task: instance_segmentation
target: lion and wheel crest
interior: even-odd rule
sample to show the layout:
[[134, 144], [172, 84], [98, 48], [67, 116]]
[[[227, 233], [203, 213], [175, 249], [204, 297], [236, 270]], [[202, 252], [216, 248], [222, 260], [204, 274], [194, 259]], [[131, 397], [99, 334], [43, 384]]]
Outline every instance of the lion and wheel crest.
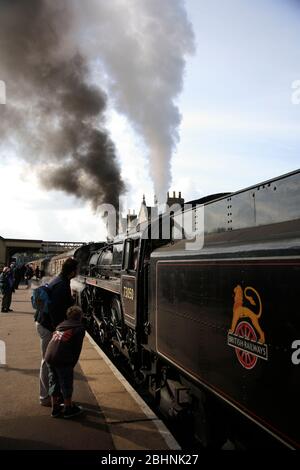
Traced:
[[247, 369], [252, 369], [256, 364], [258, 358], [267, 360], [268, 352], [265, 343], [265, 335], [259, 323], [262, 313], [262, 304], [260, 296], [255, 288], [248, 286], [243, 289], [240, 285], [236, 285], [233, 291], [234, 297], [233, 314], [231, 326], [228, 332], [228, 345], [234, 347], [238, 359], [241, 365]]

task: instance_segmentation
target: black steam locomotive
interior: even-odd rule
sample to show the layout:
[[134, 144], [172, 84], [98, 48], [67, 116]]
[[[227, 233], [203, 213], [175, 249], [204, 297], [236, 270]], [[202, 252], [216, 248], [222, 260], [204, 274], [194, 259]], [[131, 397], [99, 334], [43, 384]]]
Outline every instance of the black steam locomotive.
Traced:
[[221, 447], [228, 439], [236, 447], [282, 446], [292, 448], [300, 448], [300, 408], [299, 404], [300, 382], [300, 319], [298, 297], [300, 274], [300, 170], [222, 197], [198, 200], [189, 207], [176, 211], [169, 217], [162, 215], [150, 223], [93, 251], [84, 246], [85, 254], [82, 258], [82, 248], [75, 253], [75, 257], [81, 258], [81, 275], [72, 282], [72, 287], [85, 314], [86, 320], [103, 343], [108, 343], [115, 352], [126, 356], [137, 380], [145, 383], [163, 412], [177, 420], [188, 415], [196, 437], [206, 447]]

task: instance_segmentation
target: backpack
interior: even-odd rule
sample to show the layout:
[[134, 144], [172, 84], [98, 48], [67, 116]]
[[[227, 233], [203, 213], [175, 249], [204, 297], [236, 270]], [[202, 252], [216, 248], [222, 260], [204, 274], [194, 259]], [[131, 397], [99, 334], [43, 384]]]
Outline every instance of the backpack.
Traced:
[[34, 289], [31, 298], [32, 307], [36, 310], [34, 317], [34, 320], [42, 324], [44, 319], [49, 313], [49, 309], [51, 302], [50, 293], [52, 292], [47, 284]]

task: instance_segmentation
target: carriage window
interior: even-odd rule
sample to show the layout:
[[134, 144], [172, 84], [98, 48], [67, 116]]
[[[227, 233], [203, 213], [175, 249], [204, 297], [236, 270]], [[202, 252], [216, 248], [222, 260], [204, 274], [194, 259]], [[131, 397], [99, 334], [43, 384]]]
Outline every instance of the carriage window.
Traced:
[[126, 240], [124, 250], [123, 267], [124, 270], [130, 269], [130, 257], [131, 253], [132, 241], [130, 240]]
[[124, 244], [118, 243], [120, 244], [115, 244], [113, 247], [113, 259], [112, 264], [115, 265], [121, 265], [122, 263], [123, 245]]
[[125, 243], [124, 256], [123, 269], [131, 270], [135, 270], [137, 269], [138, 261], [139, 243], [139, 239], [137, 240], [127, 240]]
[[138, 262], [139, 248], [139, 240], [135, 240], [134, 243], [133, 249], [132, 264], [132, 269], [136, 271], [138, 266]]

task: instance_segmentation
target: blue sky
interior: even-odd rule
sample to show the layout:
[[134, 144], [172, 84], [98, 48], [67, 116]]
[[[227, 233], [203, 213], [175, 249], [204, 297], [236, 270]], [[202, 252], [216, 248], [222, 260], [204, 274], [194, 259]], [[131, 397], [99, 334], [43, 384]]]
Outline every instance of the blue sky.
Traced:
[[299, 41], [300, 19], [300, 2], [281, 0], [233, 0], [201, 2], [194, 0], [187, 0], [186, 4], [196, 37], [197, 53], [188, 63], [184, 93], [180, 99], [183, 116], [182, 137], [174, 163], [174, 172], [184, 171], [184, 153], [193, 161], [193, 168], [198, 168], [199, 189], [205, 192], [215, 192], [219, 190], [234, 190], [300, 167], [300, 107], [291, 103], [291, 84], [300, 77], [300, 50]]
[[[211, 193], [226, 191], [234, 191], [296, 169], [300, 167], [300, 106], [292, 103], [292, 83], [300, 78], [300, 2], [292, 0], [186, 0], [187, 13], [193, 27], [196, 43], [196, 53], [188, 58], [184, 82], [184, 90], [177, 101], [183, 118], [180, 130], [180, 141], [172, 161], [172, 172], [173, 180], [171, 190], [182, 191], [187, 200]], [[10, 205], [4, 211], [1, 222], [0, 235], [12, 237], [79, 240], [88, 241], [103, 238], [104, 230], [100, 219], [94, 215], [89, 207], [80, 201], [56, 191], [46, 193], [39, 185], [29, 168], [16, 160], [0, 161], [0, 197], [3, 202], [9, 193]], [[127, 206], [137, 210], [144, 191], [149, 202], [153, 201], [153, 189], [144, 155], [144, 148], [139, 139], [125, 119], [112, 110], [110, 116], [109, 125], [119, 152], [123, 175], [129, 187]], [[83, 222], [77, 227], [79, 219]]]

